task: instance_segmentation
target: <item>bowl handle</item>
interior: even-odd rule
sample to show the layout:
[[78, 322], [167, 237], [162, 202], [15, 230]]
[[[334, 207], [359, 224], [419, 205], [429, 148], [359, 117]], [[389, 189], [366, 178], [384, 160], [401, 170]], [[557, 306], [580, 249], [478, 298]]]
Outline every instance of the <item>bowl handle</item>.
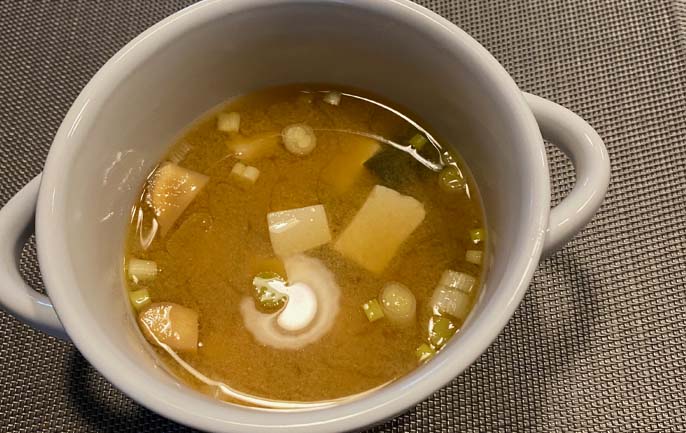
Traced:
[[592, 218], [601, 205], [609, 184], [610, 174], [610, 165], [607, 150], [602, 140], [593, 128], [580, 117], [567, 109], [553, 102], [525, 92], [525, 99], [532, 110], [537, 121], [543, 137], [559, 147], [572, 161], [576, 174], [576, 180], [574, 188], [558, 205], [551, 209], [546, 237], [544, 243], [543, 254], [547, 256], [552, 254], [575, 236]]
[[69, 339], [56, 314], [51, 302], [47, 296], [40, 294], [28, 286], [19, 272], [19, 265], [21, 253], [25, 242], [33, 232], [35, 211], [41, 176], [39, 175], [33, 179], [12, 198], [6, 204], [0, 211], [0, 267], [0, 306], [20, 320], [50, 335], [63, 339]]

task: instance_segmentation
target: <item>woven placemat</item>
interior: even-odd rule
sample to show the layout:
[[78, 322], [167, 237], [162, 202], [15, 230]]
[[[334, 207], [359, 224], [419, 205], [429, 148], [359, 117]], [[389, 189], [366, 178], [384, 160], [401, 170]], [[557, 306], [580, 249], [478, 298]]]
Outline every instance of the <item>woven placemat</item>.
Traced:
[[[606, 141], [613, 165], [612, 182], [604, 206], [586, 230], [564, 249], [541, 264], [521, 307], [494, 345], [465, 373], [410, 412], [373, 430], [377, 432], [497, 431], [686, 431], [686, 167], [686, 4], [667, 1], [491, 1], [426, 1], [421, 2], [459, 25], [487, 47], [504, 65], [523, 89], [561, 103], [586, 118]], [[187, 1], [31, 1], [0, 0], [0, 206], [41, 170], [51, 139], [75, 97], [99, 67], [125, 43], [152, 24], [191, 3]], [[72, 345], [44, 336], [0, 311], [0, 432], [175, 432], [190, 431], [139, 406], [104, 380]], [[556, 202], [569, 190], [573, 174], [570, 163], [557, 150], [549, 149]], [[24, 276], [35, 288], [42, 288], [32, 242], [22, 258]]]

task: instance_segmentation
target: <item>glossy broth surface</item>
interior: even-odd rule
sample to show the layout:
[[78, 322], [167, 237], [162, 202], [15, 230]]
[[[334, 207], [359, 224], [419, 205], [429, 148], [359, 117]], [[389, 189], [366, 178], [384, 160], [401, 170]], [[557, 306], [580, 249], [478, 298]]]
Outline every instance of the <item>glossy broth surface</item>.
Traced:
[[[315, 402], [355, 395], [393, 381], [419, 366], [417, 348], [428, 343], [431, 319], [441, 315], [431, 307], [432, 294], [447, 268], [474, 276], [478, 282], [468, 296], [475, 298], [483, 266], [466, 260], [467, 251], [482, 251], [484, 241], [473, 232], [484, 226], [478, 191], [460, 159], [449, 153], [412, 119], [368, 94], [322, 86], [299, 85], [267, 89], [240, 97], [202, 117], [172, 146], [166, 160], [207, 177], [207, 182], [172, 224], [161, 229], [149, 197], [153, 173], [142, 190], [139, 202], [135, 204], [124, 255], [130, 270], [132, 258], [155, 262], [158, 272], [150, 279], [126, 278], [129, 291], [147, 290], [151, 303], [170, 302], [197, 312], [198, 350], [176, 353], [177, 359], [161, 348], [154, 347], [167, 367], [191, 386], [216, 397], [248, 405], [262, 405], [222, 391], [219, 382], [242, 394], [277, 401]], [[260, 343], [246, 325], [240, 302], [254, 297], [253, 277], [266, 270], [282, 272], [283, 259], [275, 256], [266, 216], [271, 212], [317, 205], [323, 205], [332, 241], [301, 253], [319, 260], [334, 276], [341, 293], [332, 327], [317, 340], [295, 350], [274, 348]], [[332, 247], [377, 184], [414, 198], [422, 204], [426, 214], [381, 272], [371, 272]], [[378, 298], [381, 288], [388, 282], [398, 282], [410, 289], [416, 300], [416, 319], [408, 326], [397, 326], [385, 318], [370, 322], [361, 305]], [[368, 136], [375, 137], [381, 149], [357, 171], [351, 185], [341, 190], [326, 180], [333, 160], [349, 152], [349, 142]], [[306, 124], [316, 135], [316, 148], [306, 156], [294, 155], [283, 147], [281, 132], [291, 124]], [[276, 140], [278, 146], [255, 158], [241, 159], [235, 144], [257, 136]], [[460, 175], [460, 189], [452, 192], [441, 185], [441, 164], [451, 164]], [[393, 144], [405, 148], [415, 135], [429, 138], [416, 154], [438, 167], [436, 172]], [[218, 131], [218, 113], [240, 113], [239, 132]], [[232, 170], [238, 162], [259, 169], [259, 176], [254, 183], [238, 181]], [[337, 105], [332, 104], [330, 91], [342, 92]], [[215, 383], [204, 381], [188, 372], [190, 367]], [[462, 319], [445, 315], [457, 329]]]

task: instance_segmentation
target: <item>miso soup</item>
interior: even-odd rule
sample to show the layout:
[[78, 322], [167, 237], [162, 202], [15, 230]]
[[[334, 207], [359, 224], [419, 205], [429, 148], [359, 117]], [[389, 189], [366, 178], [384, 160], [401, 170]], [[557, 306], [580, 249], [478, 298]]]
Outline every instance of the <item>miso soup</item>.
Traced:
[[459, 330], [470, 311], [484, 275], [484, 221], [478, 191], [461, 159], [410, 114], [368, 93], [319, 85], [296, 85], [263, 90], [231, 100], [191, 125], [149, 176], [134, 207], [124, 257], [128, 294], [142, 333], [168, 369], [197, 390], [230, 402], [254, 406], [288, 409], [323, 406], [363, 394], [396, 380], [431, 359]]

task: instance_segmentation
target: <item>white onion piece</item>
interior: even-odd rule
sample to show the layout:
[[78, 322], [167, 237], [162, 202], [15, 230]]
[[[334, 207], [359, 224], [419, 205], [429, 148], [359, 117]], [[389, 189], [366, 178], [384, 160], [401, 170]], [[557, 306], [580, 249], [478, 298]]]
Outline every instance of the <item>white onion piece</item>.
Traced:
[[[257, 310], [254, 300], [250, 297], [245, 297], [240, 304], [240, 311], [247, 329], [259, 343], [278, 349], [295, 350], [299, 349], [318, 340], [331, 329], [335, 321], [339, 309], [340, 287], [336, 284], [334, 276], [319, 259], [312, 258], [298, 253], [283, 260], [291, 290], [294, 286], [305, 286], [310, 289], [316, 300], [316, 310], [306, 327], [295, 330], [284, 329], [284, 326], [294, 328], [296, 324], [289, 318], [279, 321], [280, 317], [291, 304], [291, 308], [302, 308], [304, 298], [307, 306], [307, 295], [303, 291], [298, 294], [300, 301], [290, 296], [287, 304], [282, 311], [271, 314], [266, 314]], [[301, 322], [296, 326], [302, 326]]]
[[284, 146], [288, 151], [296, 155], [303, 156], [310, 154], [316, 146], [316, 137], [312, 128], [305, 124], [300, 123], [287, 126], [282, 130], [282, 138]]
[[461, 291], [444, 286], [439, 285], [434, 291], [430, 302], [434, 314], [448, 314], [458, 319], [463, 320], [468, 316], [471, 301], [468, 295]]
[[240, 127], [240, 114], [236, 112], [231, 112], [229, 113], [219, 113], [217, 117], [217, 130], [224, 132], [238, 132]]
[[390, 282], [383, 287], [379, 295], [379, 299], [385, 317], [395, 325], [400, 326], [407, 326], [414, 323], [416, 315], [416, 300], [411, 290], [402, 284], [395, 282]]
[[451, 270], [446, 270], [442, 275], [438, 285], [440, 286], [444, 286], [461, 291], [467, 294], [469, 294], [472, 290], [476, 284], [476, 278], [468, 274]]
[[136, 283], [140, 281], [144, 281], [154, 279], [158, 272], [158, 268], [156, 262], [148, 260], [139, 259], [135, 258], [130, 258], [128, 264], [128, 274], [131, 279]]

